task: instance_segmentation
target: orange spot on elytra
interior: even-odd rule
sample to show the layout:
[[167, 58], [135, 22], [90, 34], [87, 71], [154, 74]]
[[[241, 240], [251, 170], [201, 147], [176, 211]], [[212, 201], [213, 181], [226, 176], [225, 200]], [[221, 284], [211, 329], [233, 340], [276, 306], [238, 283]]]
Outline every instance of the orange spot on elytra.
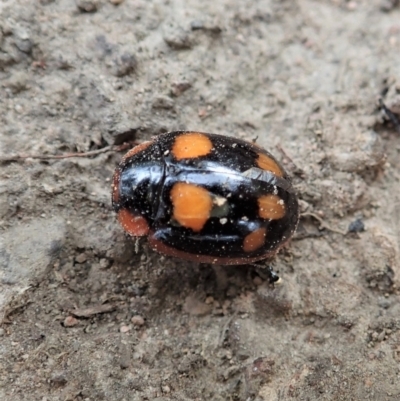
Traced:
[[281, 198], [272, 194], [268, 194], [270, 195], [265, 195], [258, 198], [259, 214], [260, 218], [274, 220], [280, 219], [285, 216], [286, 211], [284, 202]]
[[175, 140], [172, 149], [172, 153], [177, 160], [188, 158], [194, 158], [207, 155], [213, 149], [213, 145], [210, 139], [204, 134], [195, 132], [191, 133], [187, 133], [179, 135]]
[[243, 242], [243, 250], [248, 253], [248, 252], [252, 252], [258, 249], [264, 245], [266, 238], [266, 228], [259, 228], [246, 236]]
[[258, 156], [257, 160], [256, 160], [258, 167], [264, 170], [269, 171], [275, 174], [276, 176], [281, 177], [283, 176], [283, 172], [282, 170], [276, 162], [270, 157], [262, 153], [259, 153]]
[[123, 161], [144, 150], [151, 144], [152, 144], [153, 141], [146, 141], [136, 146], [127, 152], [123, 157]]
[[183, 226], [197, 232], [201, 230], [209, 218], [212, 207], [212, 199], [209, 192], [205, 189], [192, 184], [188, 184], [183, 182], [178, 182], [173, 187], [171, 191], [170, 196], [173, 206], [173, 218]]
[[133, 236], [143, 236], [147, 235], [149, 231], [149, 227], [147, 222], [145, 218], [139, 215], [137, 216], [133, 214], [127, 209], [121, 209], [118, 213], [118, 219], [124, 230], [129, 234]]

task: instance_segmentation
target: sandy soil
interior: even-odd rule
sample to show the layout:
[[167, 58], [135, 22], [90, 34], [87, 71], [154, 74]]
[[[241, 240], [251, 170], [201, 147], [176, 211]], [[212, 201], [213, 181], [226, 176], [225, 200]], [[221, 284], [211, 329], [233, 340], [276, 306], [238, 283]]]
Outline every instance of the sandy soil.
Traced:
[[[0, 400], [130, 400], [400, 400], [400, 227], [400, 136], [379, 110], [377, 99], [382, 95], [387, 105], [400, 111], [400, 9], [395, 0], [324, 1], [230, 0], [215, 1], [143, 0], [1, 0], [0, 13]], [[283, 281], [275, 289], [252, 267], [215, 268], [162, 257], [147, 249], [146, 241], [135, 242], [125, 237], [110, 207], [110, 179], [123, 152], [108, 152], [92, 157], [55, 160], [9, 159], [19, 155], [64, 155], [70, 152], [86, 152], [134, 140], [140, 142], [162, 132], [180, 129], [200, 130], [253, 139], [276, 155], [293, 175], [303, 214], [296, 238], [273, 262]]]

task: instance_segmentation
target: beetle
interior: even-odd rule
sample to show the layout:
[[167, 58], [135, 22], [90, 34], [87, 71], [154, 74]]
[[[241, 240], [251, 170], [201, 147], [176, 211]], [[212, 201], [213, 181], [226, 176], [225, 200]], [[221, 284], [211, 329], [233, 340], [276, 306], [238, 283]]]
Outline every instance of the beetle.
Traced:
[[191, 131], [175, 131], [159, 135], [153, 140], [141, 143], [129, 151], [115, 170], [112, 187], [112, 204], [122, 228], [130, 235], [136, 237], [147, 236], [150, 247], [160, 253], [196, 262], [229, 265], [250, 264], [273, 256], [294, 235], [299, 219], [299, 207], [297, 198], [288, 175], [283, 168], [271, 154], [257, 145], [240, 139], [221, 135]]

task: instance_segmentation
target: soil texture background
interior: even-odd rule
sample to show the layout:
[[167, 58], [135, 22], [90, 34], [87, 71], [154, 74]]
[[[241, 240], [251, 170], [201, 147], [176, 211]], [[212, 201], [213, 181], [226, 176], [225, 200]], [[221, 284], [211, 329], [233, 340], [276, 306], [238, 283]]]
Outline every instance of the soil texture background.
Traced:
[[[216, 1], [172, 0], [0, 0], [0, 399], [5, 401], [34, 400], [49, 401], [240, 400], [400, 400], [400, 134], [379, 108], [380, 96], [391, 110], [400, 114], [400, 8], [397, 0], [292, 0]], [[145, 140], [164, 132], [184, 129], [218, 133], [251, 140], [271, 151], [291, 174], [300, 199], [302, 215], [297, 235], [272, 263], [283, 283], [271, 288], [263, 273], [251, 266], [219, 267], [185, 262], [153, 253], [144, 240], [127, 239], [110, 208], [111, 177], [123, 154], [116, 146]], [[37, 159], [32, 157], [77, 153], [96, 152], [86, 157]]]

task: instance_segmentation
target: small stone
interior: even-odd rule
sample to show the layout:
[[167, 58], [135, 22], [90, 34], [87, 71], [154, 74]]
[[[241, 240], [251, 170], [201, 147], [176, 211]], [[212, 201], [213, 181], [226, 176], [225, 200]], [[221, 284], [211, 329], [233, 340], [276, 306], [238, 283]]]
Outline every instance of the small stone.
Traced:
[[206, 305], [208, 305], [213, 304], [214, 300], [215, 299], [211, 296], [208, 296], [205, 301]]
[[199, 20], [193, 20], [192, 22], [191, 20], [190, 26], [192, 30], [200, 30], [204, 29], [205, 25], [203, 21]]
[[163, 387], [162, 385], [162, 392], [167, 394], [171, 392], [169, 391], [171, 391], [169, 386], [168, 385], [164, 385]]
[[384, 330], [378, 335], [377, 339], [379, 342], [383, 341], [385, 338], [385, 330]]
[[87, 257], [86, 253], [82, 253], [78, 255], [75, 259], [76, 263], [82, 264], [82, 263], [86, 262], [87, 258]]
[[389, 309], [391, 305], [391, 304], [390, 300], [389, 300], [385, 298], [380, 298], [378, 301], [378, 306], [384, 309]]
[[137, 61], [136, 56], [130, 53], [124, 53], [120, 56], [119, 56], [113, 60], [113, 67], [112, 71], [113, 75], [117, 76], [118, 77], [122, 77], [128, 75], [133, 72], [136, 69], [137, 65]]
[[246, 349], [240, 349], [236, 352], [236, 356], [239, 360], [243, 361], [250, 357], [250, 352]]
[[207, 113], [206, 109], [202, 108], [198, 110], [198, 116], [201, 118], [205, 118], [207, 115]]
[[101, 268], [104, 269], [108, 268], [109, 264], [109, 260], [105, 258], [101, 258], [99, 262]]
[[365, 226], [363, 221], [361, 221], [363, 220], [359, 218], [349, 224], [348, 231], [350, 232], [357, 233], [365, 231]]
[[178, 50], [188, 49], [192, 47], [192, 44], [188, 33], [182, 27], [174, 25], [170, 25], [165, 29], [164, 33], [163, 38], [167, 45], [173, 49]]
[[222, 372], [222, 377], [223, 375], [224, 380], [228, 380], [231, 377], [235, 375], [239, 372], [240, 369], [239, 366], [235, 365], [229, 367]]
[[145, 321], [143, 317], [139, 315], [136, 315], [131, 318], [131, 323], [135, 326], [139, 326], [139, 327], [144, 325], [145, 323]]
[[19, 71], [12, 75], [11, 77], [6, 84], [11, 90], [14, 94], [16, 94], [25, 90], [28, 88], [28, 80], [29, 78], [27, 74], [23, 71]]
[[63, 324], [64, 324], [64, 327], [72, 327], [76, 326], [79, 322], [76, 318], [72, 316], [67, 316], [69, 317], [66, 317]]
[[303, 213], [310, 209], [310, 204], [307, 202], [303, 200], [299, 199], [299, 202], [300, 212]]
[[206, 303], [200, 301], [194, 297], [193, 296], [189, 296], [185, 299], [184, 308], [183, 306], [184, 311], [192, 315], [198, 316], [202, 316], [208, 314], [211, 310], [211, 306], [206, 304]]
[[64, 386], [67, 382], [68, 381], [64, 372], [58, 372], [54, 374], [53, 374], [50, 380], [53, 385], [60, 386]]
[[124, 1], [125, 0], [109, 0], [111, 4], [116, 5], [122, 4]]
[[184, 81], [180, 81], [182, 82], [176, 82], [172, 83], [172, 94], [177, 97], [190, 88], [191, 88], [192, 84], [190, 82]]
[[126, 325], [124, 325], [120, 327], [120, 332], [122, 333], [126, 333], [130, 331], [131, 329], [131, 327]]
[[15, 44], [20, 51], [24, 53], [29, 54], [31, 53], [33, 47], [33, 43], [28, 39], [24, 40], [15, 40]]
[[131, 363], [131, 353], [128, 344], [122, 341], [121, 341], [119, 345], [120, 358], [119, 362], [122, 369], [127, 369], [130, 367]]
[[152, 106], [155, 109], [172, 109], [174, 106], [174, 101], [170, 97], [164, 96], [158, 96], [153, 99]]
[[222, 28], [220, 27], [218, 23], [213, 22], [209, 21], [208, 22], [200, 20], [194, 20], [190, 22], [190, 27], [192, 31], [200, 30], [207, 31], [213, 34], [219, 34], [222, 32]]
[[97, 1], [93, 0], [76, 0], [76, 4], [78, 8], [81, 12], [85, 12], [89, 13], [96, 12], [98, 8], [98, 5]]

